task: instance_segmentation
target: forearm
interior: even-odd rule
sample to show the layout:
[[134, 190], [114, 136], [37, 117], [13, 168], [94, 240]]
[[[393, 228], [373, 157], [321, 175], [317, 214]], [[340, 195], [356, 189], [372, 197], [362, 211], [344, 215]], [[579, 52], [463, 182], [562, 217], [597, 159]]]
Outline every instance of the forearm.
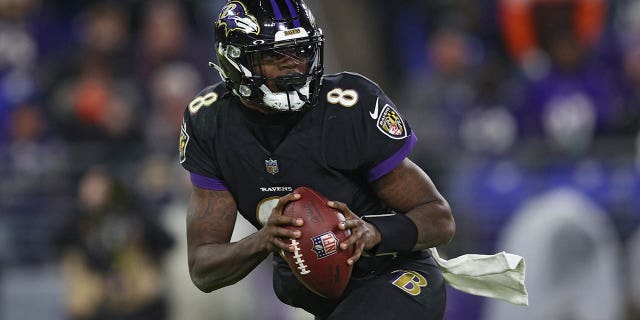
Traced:
[[203, 244], [194, 249], [189, 265], [191, 278], [194, 284], [201, 290], [205, 292], [209, 292], [235, 283], [247, 276], [255, 267], [267, 257], [270, 251], [264, 249], [262, 245], [257, 242], [258, 238], [255, 233], [237, 242], [222, 244]]
[[227, 190], [217, 191], [206, 190], [194, 187], [190, 200], [187, 215], [187, 238], [189, 271], [193, 282], [201, 291], [209, 292], [235, 283], [242, 279], [272, 252], [276, 252], [280, 250], [292, 250], [283, 239], [299, 238], [300, 232], [285, 228], [288, 226], [302, 226], [302, 220], [282, 215], [283, 207], [290, 201], [298, 199], [299, 195], [289, 194], [280, 198], [265, 226], [251, 235], [237, 242], [230, 243], [237, 215], [237, 206], [231, 194]]
[[[451, 211], [447, 202], [437, 190], [430, 178], [416, 165], [406, 158], [398, 167], [376, 182], [375, 187], [378, 194], [388, 206], [409, 218], [397, 216], [386, 224], [387, 230], [381, 230], [381, 241], [389, 244], [389, 237], [393, 237], [392, 245], [381, 245], [381, 247], [402, 247], [401, 251], [410, 249], [415, 240], [412, 250], [419, 250], [446, 244], [451, 240], [455, 232], [455, 225]], [[379, 226], [385, 227], [379, 222]], [[384, 239], [386, 233], [387, 239]]]
[[193, 282], [199, 289], [205, 292], [209, 292], [237, 282], [244, 277], [260, 263], [269, 253], [265, 246], [257, 240], [256, 233], [237, 242], [230, 243], [237, 216], [237, 207], [233, 198], [228, 191], [211, 191], [194, 187], [190, 199], [186, 222], [187, 229], [188, 262], [190, 275]]

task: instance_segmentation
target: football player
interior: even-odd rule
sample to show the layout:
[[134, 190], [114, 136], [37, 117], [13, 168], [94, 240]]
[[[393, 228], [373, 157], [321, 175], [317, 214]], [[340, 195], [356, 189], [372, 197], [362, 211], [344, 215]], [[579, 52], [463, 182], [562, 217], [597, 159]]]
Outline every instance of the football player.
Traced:
[[[305, 309], [320, 319], [442, 319], [445, 306], [445, 284], [437, 266], [426, 249], [448, 243], [456, 230], [449, 205], [423, 170], [406, 157], [418, 140], [395, 105], [376, 84], [361, 75], [345, 72], [329, 75], [323, 75], [323, 35], [311, 12], [302, 0], [242, 0], [227, 2], [215, 21], [217, 64], [212, 64], [225, 81], [202, 90], [186, 108], [180, 135], [180, 162], [190, 173], [193, 186], [187, 217], [188, 259], [191, 278], [200, 290], [207, 292], [236, 283], [243, 278], [271, 253], [283, 250], [294, 251], [286, 239], [301, 237], [299, 231], [291, 231], [285, 226], [301, 226], [301, 221], [282, 215], [284, 205], [300, 197], [292, 192], [297, 186], [307, 186], [318, 191], [331, 200], [330, 205], [345, 214], [346, 222], [338, 227], [351, 230], [351, 236], [341, 244], [343, 249], [354, 245], [355, 253], [348, 261], [354, 268], [348, 287], [341, 298], [332, 300], [316, 295], [299, 282], [282, 258], [274, 254], [274, 289], [279, 299], [289, 305]], [[257, 228], [257, 232], [237, 242], [229, 243], [238, 212]]]

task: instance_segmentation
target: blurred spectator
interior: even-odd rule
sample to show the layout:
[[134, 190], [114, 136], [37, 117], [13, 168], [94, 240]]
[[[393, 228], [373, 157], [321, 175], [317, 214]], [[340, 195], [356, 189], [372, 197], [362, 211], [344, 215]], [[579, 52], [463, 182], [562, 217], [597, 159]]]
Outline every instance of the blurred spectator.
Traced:
[[[622, 60], [622, 72], [623, 94], [623, 109], [618, 116], [617, 121], [621, 133], [628, 134], [633, 134], [640, 126], [640, 40], [637, 41], [639, 42], [624, 49]], [[640, 38], [640, 31], [637, 36]], [[640, 14], [638, 18], [640, 19]]]
[[620, 82], [623, 89], [623, 111], [620, 115], [618, 121], [620, 123], [621, 131], [626, 134], [634, 134], [640, 126], [640, 1], [632, 0], [624, 3], [617, 12], [615, 29], [616, 33], [616, 39], [620, 44], [621, 77]]
[[61, 82], [69, 82], [83, 74], [89, 73], [94, 74], [106, 73], [108, 78], [127, 79], [132, 77], [133, 60], [131, 50], [131, 46], [129, 16], [125, 8], [115, 2], [107, 1], [99, 1], [91, 4], [83, 11], [74, 17], [73, 33], [75, 38], [61, 55], [53, 54], [45, 57], [43, 65], [44, 70], [40, 74], [42, 84], [47, 93], [51, 92], [54, 87], [59, 86]]
[[[618, 94], [614, 85], [615, 78], [613, 73], [598, 62], [592, 42], [596, 40], [589, 38], [590, 42], [580, 38], [581, 34], [573, 24], [576, 13], [580, 6], [581, 1], [555, 1], [535, 3], [530, 19], [535, 32], [539, 50], [549, 59], [549, 68], [537, 68], [538, 73], [528, 79], [526, 91], [517, 107], [518, 121], [520, 132], [526, 141], [544, 139], [553, 150], [561, 154], [583, 154], [588, 151], [596, 135], [616, 132], [617, 128], [616, 120], [620, 112], [620, 105], [616, 98]], [[585, 20], [584, 27], [594, 28], [586, 23], [598, 24], [600, 20]]]
[[[481, 4], [475, 1], [463, 0], [435, 1], [405, 0], [401, 5], [390, 3], [379, 4], [379, 9], [383, 15], [380, 19], [385, 22], [384, 35], [391, 43], [384, 46], [386, 50], [388, 59], [387, 64], [392, 80], [399, 76], [409, 79], [417, 76], [419, 77], [430, 70], [433, 66], [429, 55], [425, 55], [425, 43], [441, 30], [456, 30], [464, 32], [472, 32], [476, 35], [487, 32], [494, 27], [491, 23], [493, 19], [483, 20], [481, 16], [484, 7], [490, 6], [489, 2]], [[396, 83], [396, 87], [401, 88], [402, 83]], [[388, 25], [389, 18], [393, 24]]]
[[502, 233], [499, 248], [509, 252], [517, 252], [526, 258], [527, 268], [527, 287], [531, 308], [522, 308], [495, 300], [488, 300], [484, 318], [493, 320], [514, 319], [524, 320], [531, 319], [564, 319], [599, 320], [603, 319], [620, 320], [624, 315], [624, 301], [620, 274], [621, 262], [619, 258], [622, 252], [616, 233], [606, 214], [590, 200], [574, 190], [565, 188], [551, 190], [529, 200], [514, 215], [513, 219]]
[[573, 34], [580, 46], [591, 49], [597, 45], [603, 32], [607, 8], [606, 1], [598, 0], [500, 0], [498, 9], [502, 32], [509, 52], [516, 61], [521, 64], [525, 72], [531, 77], [536, 78], [545, 74], [546, 57], [544, 51], [545, 37], [553, 36], [558, 32], [568, 31]]
[[144, 153], [144, 141], [142, 137], [143, 128], [139, 119], [142, 113], [139, 109], [139, 93], [133, 83], [123, 79], [115, 79], [109, 74], [93, 68], [82, 72], [77, 77], [61, 83], [54, 88], [51, 104], [56, 117], [58, 126], [67, 140], [73, 142], [73, 147], [71, 157], [79, 171], [97, 163], [115, 168], [126, 174], [135, 161]]
[[183, 62], [176, 62], [163, 65], [153, 72], [149, 82], [150, 100], [151, 108], [145, 124], [145, 138], [150, 152], [157, 152], [177, 159], [177, 148], [175, 147], [176, 135], [179, 131], [182, 120], [182, 113], [185, 107], [196, 95], [202, 86], [202, 82], [199, 75], [193, 66]]
[[189, 178], [181, 168], [174, 166], [175, 157], [171, 157], [157, 153], [152, 153], [146, 157], [140, 163], [139, 173], [135, 182], [136, 189], [142, 199], [147, 203], [151, 205], [153, 209], [160, 213], [168, 206], [175, 205], [176, 201], [188, 198], [191, 186]]
[[78, 186], [78, 208], [66, 223], [61, 227], [58, 239], [62, 252], [62, 263], [66, 286], [66, 306], [70, 319], [167, 319], [167, 305], [161, 272], [162, 258], [174, 242], [169, 234], [133, 195], [129, 190], [103, 169], [95, 167], [85, 172]]
[[67, 62], [47, 70], [52, 77], [46, 82], [47, 88], [49, 114], [55, 121], [57, 127], [66, 139], [74, 144], [71, 150], [71, 159], [75, 165], [78, 173], [96, 163], [115, 168], [124, 178], [131, 174], [133, 164], [144, 152], [144, 142], [139, 118], [142, 114], [140, 90], [131, 73], [128, 28], [126, 13], [111, 2], [100, 2], [90, 5], [80, 20], [80, 43], [75, 55], [69, 55]]
[[[431, 69], [417, 74], [416, 78], [408, 78], [404, 87], [399, 104], [401, 112], [409, 118], [413, 119], [412, 128], [418, 137], [422, 141], [413, 153], [414, 160], [426, 166], [428, 172], [433, 175], [442, 174], [445, 169], [460, 152], [460, 144], [457, 130], [464, 115], [475, 106], [478, 93], [474, 85], [474, 71], [472, 61], [472, 54], [469, 35], [458, 29], [439, 29], [426, 44], [424, 50], [429, 59]], [[446, 153], [441, 151], [447, 149]]]
[[53, 134], [46, 118], [45, 119], [38, 104], [25, 104], [12, 110], [8, 122], [10, 131], [8, 141], [0, 143], [0, 204], [0, 211], [9, 224], [9, 229], [12, 252], [11, 257], [13, 263], [42, 263], [52, 258], [47, 220], [59, 218], [65, 209], [69, 188], [68, 169], [68, 160], [66, 156], [66, 144]]
[[5, 140], [7, 133], [7, 122], [9, 117], [10, 109], [32, 97], [36, 90], [36, 80], [33, 75], [38, 56], [38, 43], [30, 29], [31, 25], [29, 18], [39, 5], [39, 0], [28, 0], [20, 1], [0, 0], [0, 141]]
[[461, 144], [469, 151], [487, 153], [493, 155], [501, 155], [507, 153], [516, 142], [518, 135], [518, 129], [516, 121], [511, 112], [504, 106], [497, 105], [492, 107], [480, 108], [475, 109], [468, 112], [464, 115], [460, 125], [460, 132]]
[[148, 1], [143, 4], [140, 30], [137, 41], [139, 45], [136, 49], [136, 68], [137, 80], [141, 83], [146, 83], [158, 69], [164, 65], [174, 62], [185, 62], [198, 67], [198, 70], [206, 70], [207, 61], [211, 58], [212, 50], [206, 50], [201, 44], [206, 43], [213, 43], [213, 39], [206, 41], [196, 41], [188, 23], [186, 13], [182, 2], [171, 0], [161, 0], [157, 1]]
[[185, 107], [195, 96], [202, 85], [200, 77], [193, 66], [185, 62], [172, 62], [158, 67], [153, 73], [148, 85], [150, 107], [147, 119], [144, 124], [144, 138], [146, 154], [141, 160], [141, 164], [137, 170], [138, 176], [136, 183], [137, 188], [146, 201], [156, 206], [159, 210], [175, 201], [175, 195], [184, 194], [190, 187], [190, 183], [184, 184], [175, 181], [181, 181], [182, 173], [174, 164], [178, 156], [178, 151], [176, 147], [176, 135], [179, 131], [182, 120], [182, 113]]
[[127, 11], [120, 5], [114, 2], [104, 1], [90, 6], [86, 11], [79, 16], [79, 22], [81, 26], [78, 30], [79, 31], [79, 41], [83, 48], [83, 56], [78, 58], [84, 59], [83, 63], [108, 66], [108, 70], [118, 77], [131, 72], [132, 63], [129, 51], [131, 46], [129, 33], [131, 32], [129, 25], [129, 16]]

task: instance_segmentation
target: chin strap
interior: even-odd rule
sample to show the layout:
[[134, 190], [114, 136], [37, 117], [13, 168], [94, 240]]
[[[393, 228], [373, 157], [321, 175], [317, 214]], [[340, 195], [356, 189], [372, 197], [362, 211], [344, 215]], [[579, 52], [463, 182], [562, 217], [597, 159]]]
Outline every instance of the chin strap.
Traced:
[[298, 95], [299, 99], [303, 101], [310, 106], [311, 106], [311, 102], [309, 101], [308, 96], [303, 95], [300, 91], [299, 89], [294, 89], [295, 91]]
[[263, 93], [263, 103], [264, 105], [277, 111], [299, 111], [309, 101], [303, 92], [309, 90], [309, 84], [306, 85], [299, 90], [295, 90], [275, 93], [270, 90], [264, 83], [260, 88]]

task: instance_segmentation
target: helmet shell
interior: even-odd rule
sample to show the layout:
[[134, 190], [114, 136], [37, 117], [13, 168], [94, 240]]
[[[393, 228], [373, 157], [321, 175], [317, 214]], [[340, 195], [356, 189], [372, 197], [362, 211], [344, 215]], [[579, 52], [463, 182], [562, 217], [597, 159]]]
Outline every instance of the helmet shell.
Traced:
[[[290, 88], [297, 89], [288, 93], [292, 99], [301, 96], [305, 104], [312, 105], [317, 101], [320, 79], [323, 72], [323, 44], [324, 38], [310, 10], [302, 0], [233, 0], [227, 2], [219, 14], [215, 23], [216, 49], [219, 65], [217, 69], [233, 93], [244, 99], [277, 111], [299, 110], [299, 105], [285, 107], [281, 106], [276, 107], [269, 105], [273, 98], [264, 95], [275, 95], [263, 87], [267, 79], [255, 72], [254, 67], [260, 58], [260, 53], [279, 48], [291, 48], [304, 47], [308, 51], [314, 51], [307, 72], [297, 77], [289, 77], [282, 81], [291, 81]], [[301, 90], [296, 90], [303, 86], [308, 86]], [[306, 96], [299, 91], [307, 92]]]

